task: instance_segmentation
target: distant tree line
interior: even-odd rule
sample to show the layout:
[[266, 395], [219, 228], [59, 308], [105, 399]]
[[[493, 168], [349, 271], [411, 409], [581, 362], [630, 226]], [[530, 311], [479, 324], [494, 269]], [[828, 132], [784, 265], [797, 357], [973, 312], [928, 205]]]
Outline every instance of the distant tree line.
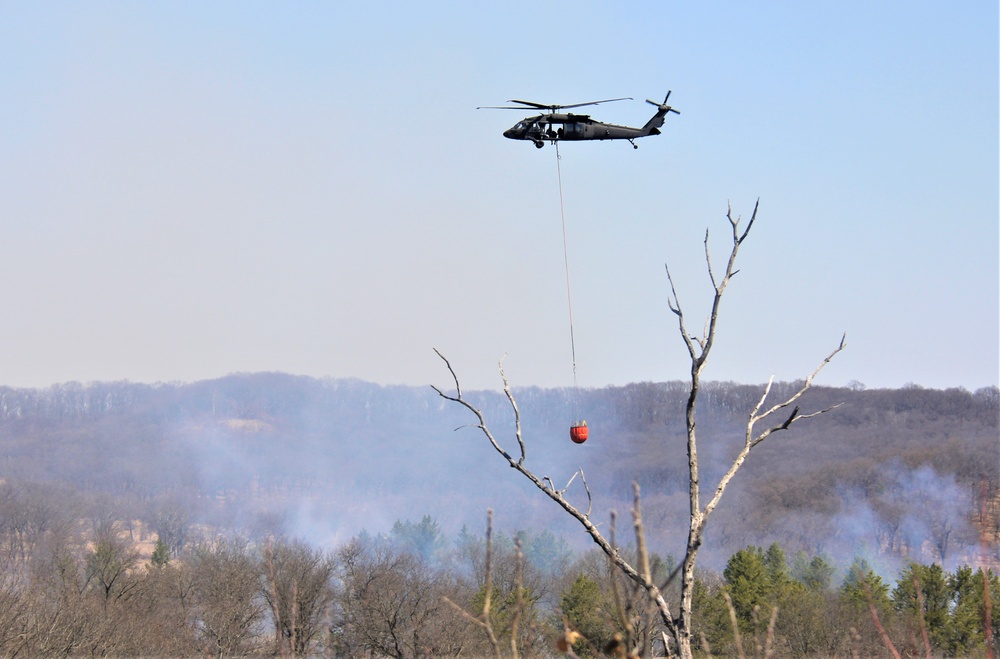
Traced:
[[[173, 545], [184, 545], [191, 524], [254, 538], [277, 534], [304, 535], [295, 525], [301, 500], [308, 499], [318, 518], [359, 531], [370, 511], [391, 509], [393, 516], [418, 516], [430, 510], [453, 530], [512, 496], [540, 527], [553, 526], [553, 511], [501, 478], [482, 478], [485, 449], [450, 430], [468, 421], [427, 388], [386, 387], [355, 380], [320, 379], [258, 372], [187, 384], [69, 383], [42, 389], [0, 388], [0, 478], [36, 498], [71, 502], [81, 517], [92, 507], [114, 508], [119, 519], [144, 521]], [[803, 425], [774, 443], [759, 446], [755, 466], [733, 485], [734, 495], [717, 512], [706, 550], [717, 554], [717, 566], [738, 547], [779, 541], [791, 551], [821, 551], [836, 557], [859, 541], [893, 554], [949, 564], [978, 544], [978, 527], [970, 521], [983, 514], [993, 536], [1000, 535], [1000, 467], [998, 463], [1000, 402], [997, 388], [932, 390], [914, 386], [882, 390], [856, 384], [842, 388], [814, 387], [802, 403], [818, 409], [842, 402], [821, 424]], [[597, 389], [515, 389], [527, 434], [537, 438], [530, 457], [539, 470], [560, 479], [583, 467], [596, 500], [610, 508], [628, 509], [633, 479], [648, 493], [647, 514], [675, 525], [683, 522], [684, 509], [673, 495], [685, 489], [684, 460], [658, 460], [664, 450], [683, 455], [685, 382], [645, 383]], [[701, 433], [713, 438], [710, 450], [731, 455], [748, 405], [759, 397], [763, 386], [711, 381], [702, 385]], [[467, 393], [500, 427], [509, 413], [502, 392]], [[587, 417], [593, 438], [582, 448], [567, 441], [567, 418]], [[670, 537], [649, 539], [660, 551], [673, 551]], [[794, 390], [796, 383], [775, 383], [775, 396]], [[865, 537], [844, 535], [846, 524]], [[348, 525], [344, 509], [357, 511]], [[447, 513], [435, 507], [449, 501]]]

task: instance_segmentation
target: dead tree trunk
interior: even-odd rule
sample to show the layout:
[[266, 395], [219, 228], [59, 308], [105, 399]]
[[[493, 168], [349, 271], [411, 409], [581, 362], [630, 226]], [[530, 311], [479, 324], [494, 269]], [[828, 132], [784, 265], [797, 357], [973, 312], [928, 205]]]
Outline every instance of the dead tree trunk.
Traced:
[[[439, 352], [454, 380], [455, 394], [433, 387], [441, 397], [464, 406], [474, 414], [477, 420], [472, 426], [479, 429], [509, 465], [525, 477], [581, 524], [594, 541], [624, 575], [642, 587], [656, 607], [666, 630], [673, 640], [673, 647], [667, 647], [668, 655], [689, 659], [692, 655], [692, 603], [697, 555], [702, 544], [708, 519], [719, 503], [727, 487], [744, 463], [750, 451], [773, 433], [788, 429], [794, 422], [829, 412], [833, 407], [803, 414], [796, 404], [786, 418], [785, 413], [812, 385], [813, 378], [847, 345], [843, 336], [838, 347], [830, 353], [808, 377], [794, 394], [782, 402], [768, 406], [767, 399], [771, 391], [773, 380], [768, 383], [760, 399], [748, 415], [743, 447], [715, 488], [707, 504], [702, 505], [696, 429], [696, 411], [702, 373], [714, 344], [721, 302], [728, 284], [737, 271], [735, 267], [738, 251], [756, 221], [759, 201], [745, 229], [740, 231], [739, 218], [734, 219], [730, 210], [727, 214], [732, 234], [732, 246], [723, 276], [717, 279], [710, 256], [708, 231], [704, 241], [706, 263], [714, 294], [711, 310], [701, 337], [692, 336], [686, 328], [685, 319], [669, 269], [667, 275], [671, 290], [668, 306], [677, 318], [679, 330], [691, 360], [690, 390], [686, 408], [687, 446], [690, 510], [688, 536], [684, 559], [680, 567], [681, 585], [680, 608], [675, 617], [662, 593], [665, 586], [653, 583], [647, 571], [630, 564], [614, 544], [606, 539], [591, 520], [592, 500], [582, 469], [573, 474], [563, 489], [557, 489], [549, 477], [538, 478], [525, 464], [526, 446], [521, 430], [521, 418], [501, 361], [499, 368], [505, 394], [514, 412], [515, 434], [519, 450], [516, 459], [499, 444], [480, 411], [463, 398], [459, 380], [447, 359]], [[565, 493], [578, 475], [587, 496], [588, 507], [584, 513], [565, 499]], [[756, 430], [759, 423], [765, 430]]]
[[[735, 266], [740, 246], [747, 237], [756, 219], [759, 206], [759, 200], [742, 234], [739, 227], [740, 218], [733, 219], [731, 210], [726, 214], [731, 227], [732, 246], [722, 278], [717, 278], [712, 266], [709, 248], [709, 233], [705, 235], [705, 256], [708, 273], [714, 292], [711, 309], [702, 337], [691, 336], [686, 327], [685, 319], [669, 269], [667, 273], [671, 288], [670, 308], [677, 318], [679, 332], [688, 351], [691, 363], [689, 394], [686, 407], [687, 452], [689, 472], [689, 500], [690, 508], [688, 538], [682, 569], [681, 600], [680, 609], [676, 623], [678, 652], [683, 657], [690, 657], [692, 601], [697, 555], [703, 540], [708, 518], [715, 509], [730, 482], [744, 463], [751, 449], [776, 432], [787, 429], [798, 420], [817, 416], [834, 408], [828, 408], [802, 415], [797, 404], [786, 419], [782, 413], [777, 418], [785, 419], [775, 424], [773, 415], [777, 415], [797, 401], [811, 386], [814, 378], [835, 355], [846, 347], [845, 336], [841, 340], [839, 346], [821, 362], [792, 396], [777, 404], [766, 406], [774, 378], [769, 381], [761, 398], [749, 413], [745, 429], [744, 446], [717, 485], [708, 503], [702, 507], [696, 424], [696, 410], [702, 374], [715, 340], [720, 307], [727, 286], [737, 271]], [[764, 431], [758, 431], [755, 427], [762, 422], [768, 425]]]

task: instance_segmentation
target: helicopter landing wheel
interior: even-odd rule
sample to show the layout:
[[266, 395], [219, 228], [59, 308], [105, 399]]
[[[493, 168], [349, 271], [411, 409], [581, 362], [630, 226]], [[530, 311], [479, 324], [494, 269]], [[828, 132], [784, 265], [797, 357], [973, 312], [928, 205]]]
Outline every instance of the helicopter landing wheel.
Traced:
[[535, 144], [536, 148], [540, 149], [544, 147], [544, 142], [540, 141], [537, 141], [533, 143]]

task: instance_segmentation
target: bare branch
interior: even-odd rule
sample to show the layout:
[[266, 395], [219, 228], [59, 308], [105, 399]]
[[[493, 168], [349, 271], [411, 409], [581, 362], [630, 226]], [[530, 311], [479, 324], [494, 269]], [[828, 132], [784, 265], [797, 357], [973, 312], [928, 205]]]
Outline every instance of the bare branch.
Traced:
[[737, 237], [738, 232], [737, 228], [741, 218], [739, 217], [734, 221], [732, 220], [731, 213], [731, 207], [727, 217], [728, 217], [733, 229], [733, 238], [735, 243], [738, 244], [742, 243], [748, 235], [756, 219], [758, 210], [759, 209], [760, 199], [758, 198], [755, 205], [751, 218], [742, 234]]
[[481, 411], [472, 405], [462, 397], [460, 384], [448, 360], [438, 351], [434, 349], [440, 358], [445, 362], [454, 378], [457, 394], [453, 396], [446, 394], [439, 388], [433, 385], [430, 386], [443, 398], [461, 405], [471, 412], [476, 416], [478, 423], [461, 426], [458, 428], [473, 427], [478, 428], [488, 439], [495, 450], [499, 453], [513, 466], [516, 464], [509, 454], [501, 447], [485, 423], [485, 419]]
[[503, 357], [498, 363], [498, 368], [502, 379], [504, 392], [514, 412], [515, 418], [515, 431], [516, 437], [520, 450], [520, 457], [517, 464], [523, 464], [526, 456], [526, 448], [523, 439], [521, 426], [520, 413], [503, 368]]
[[793, 422], [818, 416], [840, 407], [841, 403], [807, 414], [799, 414], [799, 406], [795, 407], [790, 417], [783, 423], [770, 427], [756, 436], [752, 437], [753, 427], [756, 423], [765, 419], [774, 413], [787, 407], [799, 399], [807, 391], [811, 388], [812, 382], [817, 375], [832, 359], [835, 355], [846, 348], [846, 333], [837, 348], [831, 352], [807, 378], [799, 389], [791, 396], [783, 402], [772, 407], [762, 414], [757, 413], [771, 390], [771, 380], [768, 384], [762, 397], [750, 415], [747, 427], [747, 441], [751, 448], [756, 445], [775, 432], [788, 429]]
[[518, 659], [519, 654], [518, 649], [518, 628], [524, 605], [523, 570], [523, 565], [524, 559], [522, 549], [522, 542], [520, 536], [515, 539], [516, 563], [516, 573], [515, 584], [516, 594], [515, 607], [511, 623], [511, 647], [513, 659]]
[[696, 359], [696, 352], [694, 346], [694, 341], [700, 341], [690, 336], [685, 328], [684, 315], [680, 305], [674, 282], [668, 266], [665, 265], [666, 272], [672, 295], [672, 300], [668, 297], [668, 305], [671, 310], [678, 318], [679, 329], [692, 360]]
[[483, 610], [481, 615], [484, 627], [497, 659], [501, 659], [502, 655], [498, 641], [492, 628], [490, 617], [491, 600], [492, 590], [492, 530], [493, 512], [491, 508], [487, 514], [488, 520], [486, 534], [485, 581], [485, 590]]
[[684, 566], [683, 561], [674, 568], [663, 582], [659, 587], [659, 589], [661, 592], [665, 591], [674, 580], [682, 571]]
[[779, 429], [787, 429], [796, 418], [798, 418], [800, 406], [796, 406], [789, 417], [784, 423], [779, 426]]
[[762, 418], [757, 416], [757, 414], [769, 395], [774, 382], [774, 377], [773, 375], [769, 378], [761, 397], [758, 402], [749, 414], [750, 418]]
[[797, 400], [812, 386], [812, 382], [815, 378], [826, 365], [830, 363], [834, 356], [846, 348], [846, 334], [844, 334], [838, 346], [826, 357], [822, 361], [805, 380], [803, 384], [795, 394], [780, 404], [774, 406], [758, 416], [757, 413], [764, 402], [771, 388], [773, 377], [771, 378], [760, 401], [751, 414], [751, 417], [758, 421], [781, 409], [786, 407]]
[[711, 260], [711, 256], [709, 246], [709, 230], [706, 229], [704, 240], [704, 251], [708, 274], [713, 287], [716, 293], [719, 293], [719, 287], [716, 281], [713, 270]]
[[578, 475], [582, 472], [578, 470], [577, 472], [574, 472], [573, 476], [570, 478], [566, 485], [563, 489], [559, 491], [559, 494], [563, 494], [570, 486], [575, 479], [577, 475]]
[[761, 433], [752, 439], [751, 448], [762, 442], [765, 439], [776, 432], [788, 429], [793, 422], [816, 417], [841, 407], [843, 403], [839, 403], [829, 407], [806, 414], [801, 414], [797, 411], [800, 409], [796, 407], [792, 415], [784, 422], [761, 432]]
[[682, 329], [682, 334], [691, 354], [694, 368], [700, 371], [707, 359], [715, 338], [719, 311], [723, 295], [730, 280], [736, 273], [735, 264], [740, 245], [747, 235], [756, 215], [756, 205], [754, 215], [744, 234], [739, 235], [737, 229], [740, 218], [732, 219], [731, 206], [726, 214], [733, 230], [732, 247], [724, 274], [721, 280], [716, 277], [711, 260], [709, 245], [709, 232], [706, 231], [704, 245], [707, 271], [714, 290], [713, 302], [710, 313], [706, 321], [703, 338], [697, 341], [701, 348], [701, 355], [695, 355], [687, 332]]
[[[615, 565], [612, 556], [608, 554], [608, 560], [609, 574], [616, 617], [620, 625], [624, 630], [629, 628], [628, 621], [623, 603], [623, 599], [619, 583], [614, 570]], [[617, 514], [613, 509], [610, 513], [610, 528], [611, 542], [617, 553], [617, 543], [615, 538], [616, 530], [616, 522]]]
[[773, 645], [777, 618], [779, 610], [777, 606], [773, 606], [766, 638], [764, 654], [764, 659], [770, 659], [773, 655]]
[[728, 609], [730, 621], [734, 636], [734, 641], [739, 659], [746, 659], [741, 636], [739, 629], [736, 613], [732, 600], [728, 592], [723, 591], [722, 594]]
[[665, 270], [671, 289], [671, 296], [668, 297], [668, 306], [672, 312], [679, 316], [683, 316], [680, 306], [675, 286], [669, 269], [669, 265], [665, 264]]
[[585, 476], [582, 467], [579, 471], [581, 477], [581, 481], [584, 487], [588, 500], [588, 507], [585, 516], [589, 519], [592, 509], [593, 502], [591, 492], [585, 478]]
[[[556, 645], [559, 651], [566, 654], [573, 659], [578, 659], [578, 655], [573, 650], [573, 645], [580, 640], [585, 640], [589, 645], [589, 640], [585, 639], [578, 631], [571, 629], [567, 619], [564, 615], [563, 620], [564, 624], [562, 634], [558, 637]], [[597, 650], [592, 648], [596, 656]]]
[[634, 494], [633, 513], [633, 520], [636, 538], [639, 568], [640, 573], [648, 587], [652, 583], [649, 559], [642, 522], [640, 503], [640, 487], [638, 482], [634, 480], [633, 485]]
[[706, 506], [698, 525], [699, 529], [703, 529], [708, 517], [717, 505], [729, 483], [743, 464], [751, 449], [759, 444], [770, 435], [789, 428], [795, 421], [818, 416], [840, 406], [836, 405], [808, 414], [800, 414], [798, 405], [794, 408], [791, 414], [785, 421], [770, 427], [754, 436], [754, 425], [777, 411], [785, 408], [800, 398], [811, 386], [812, 380], [833, 357], [847, 346], [843, 337], [840, 344], [831, 354], [827, 356], [793, 395], [783, 402], [774, 406], [762, 414], [757, 413], [772, 388], [773, 377], [768, 383], [760, 400], [748, 417], [744, 446], [718, 484], [712, 498]]
[[[439, 351], [435, 348], [433, 348], [434, 352], [444, 361], [453, 379], [456, 390], [456, 399], [461, 401], [462, 395], [459, 380], [455, 372], [448, 359]], [[444, 395], [439, 389], [438, 394]]]
[[458, 613], [463, 616], [466, 620], [475, 624], [485, 630], [486, 625], [485, 624], [480, 616], [474, 616], [453, 601], [447, 596], [442, 596], [443, 601], [449, 605]]

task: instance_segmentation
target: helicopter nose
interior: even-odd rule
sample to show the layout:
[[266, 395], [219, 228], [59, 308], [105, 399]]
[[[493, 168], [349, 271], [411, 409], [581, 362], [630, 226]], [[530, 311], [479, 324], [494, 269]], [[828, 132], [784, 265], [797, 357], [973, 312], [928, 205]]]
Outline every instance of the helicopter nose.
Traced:
[[514, 128], [509, 128], [511, 129], [508, 129], [503, 132], [503, 136], [510, 139], [516, 139], [515, 130]]

